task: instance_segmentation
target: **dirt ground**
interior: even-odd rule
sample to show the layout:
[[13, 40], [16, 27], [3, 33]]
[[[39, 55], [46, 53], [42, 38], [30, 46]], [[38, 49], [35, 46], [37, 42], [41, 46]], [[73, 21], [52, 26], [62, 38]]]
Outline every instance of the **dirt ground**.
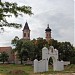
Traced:
[[[37, 74], [35, 73], [30, 75], [75, 75], [75, 73], [69, 73], [61, 74], [63, 73], [51, 74]], [[0, 74], [0, 75], [4, 75], [5, 74]]]
[[[64, 74], [58, 73], [60, 74], [47, 74], [50, 75], [75, 75], [75, 73], [68, 73]], [[45, 74], [40, 74], [43, 75]]]
[[56, 74], [32, 74], [35, 75], [75, 75], [75, 73], [69, 73], [61, 74], [63, 73], [60, 73]]
[[[67, 73], [65, 74], [53, 74], [54, 75], [75, 75], [75, 73]], [[49, 75], [53, 75], [51, 74], [49, 74]]]

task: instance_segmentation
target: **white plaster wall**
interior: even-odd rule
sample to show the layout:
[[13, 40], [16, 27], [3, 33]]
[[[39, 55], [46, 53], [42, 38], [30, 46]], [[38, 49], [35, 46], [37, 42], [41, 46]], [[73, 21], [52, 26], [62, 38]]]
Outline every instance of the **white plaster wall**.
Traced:
[[53, 49], [53, 53], [51, 50], [52, 49], [49, 49], [48, 54], [48, 59], [51, 57], [53, 57], [58, 60], [58, 50], [57, 49]]
[[53, 66], [54, 66], [53, 69], [55, 71], [60, 71], [64, 70], [64, 62], [58, 61], [56, 62], [55, 62]]
[[38, 60], [36, 58], [34, 61], [34, 73], [38, 72]]
[[43, 72], [48, 71], [48, 60], [42, 60], [38, 61], [36, 58], [34, 61], [34, 73], [39, 72]]
[[58, 50], [53, 48], [53, 46], [51, 46], [49, 50], [45, 47], [42, 49], [42, 60], [38, 61], [36, 58], [34, 61], [34, 70], [35, 74], [37, 72], [43, 72], [48, 71], [48, 62], [50, 57], [52, 57], [53, 61], [53, 70], [56, 71], [60, 71], [64, 70], [64, 62], [62, 61], [63, 62], [59, 61], [58, 60]]
[[44, 72], [46, 68], [46, 65], [45, 60], [42, 60], [38, 62], [38, 72]]
[[45, 59], [49, 58], [48, 57], [48, 50], [45, 46], [42, 50], [42, 60]]

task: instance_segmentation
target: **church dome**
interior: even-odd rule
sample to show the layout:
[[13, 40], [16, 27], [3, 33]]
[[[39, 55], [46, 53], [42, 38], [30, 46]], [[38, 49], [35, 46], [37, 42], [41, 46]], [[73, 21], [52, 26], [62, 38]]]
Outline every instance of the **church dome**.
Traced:
[[45, 30], [45, 31], [50, 32], [51, 30], [49, 27], [49, 23], [48, 26]]

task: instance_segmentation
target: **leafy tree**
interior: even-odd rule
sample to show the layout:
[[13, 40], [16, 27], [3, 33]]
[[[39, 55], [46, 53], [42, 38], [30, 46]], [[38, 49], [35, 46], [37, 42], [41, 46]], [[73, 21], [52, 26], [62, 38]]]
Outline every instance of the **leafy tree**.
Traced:
[[52, 39], [48, 41], [50, 42], [48, 43], [50, 47], [51, 45], [55, 48], [58, 49], [59, 45], [59, 42], [56, 40]]
[[16, 45], [15, 51], [17, 51], [20, 59], [21, 61], [21, 65], [23, 60], [27, 60], [27, 58], [31, 59], [32, 61], [34, 57], [34, 44], [30, 41], [21, 39], [19, 40], [18, 41]]
[[24, 41], [22, 47], [28, 54], [28, 58], [32, 60], [33, 60], [34, 56], [34, 46], [33, 42], [29, 41]]
[[42, 57], [42, 49], [47, 43], [48, 42], [44, 39], [42, 38], [37, 38], [37, 40], [33, 39], [32, 42], [34, 43], [35, 51], [34, 49], [34, 53], [35, 59], [36, 57], [39, 61]]
[[22, 27], [22, 25], [17, 23], [8, 23], [6, 19], [6, 17], [12, 17], [13, 14], [15, 17], [18, 17], [19, 15], [22, 16], [24, 12], [24, 14], [32, 15], [33, 14], [31, 10], [32, 8], [29, 6], [24, 6], [26, 5], [20, 6], [16, 3], [11, 3], [13, 2], [9, 3], [11, 2], [3, 2], [0, 0], [0, 27], [2, 27], [1, 29], [3, 30], [3, 26], [13, 27], [17, 28]]
[[58, 42], [57, 40], [51, 39], [48, 44], [50, 46], [51, 45], [55, 47], [53, 48], [55, 48], [60, 51], [58, 51], [59, 53], [59, 60], [70, 61], [72, 62], [70, 63], [75, 63], [74, 61], [75, 59], [74, 60], [75, 56], [74, 58], [75, 54], [75, 51], [73, 45], [72, 46], [70, 42]]
[[70, 61], [72, 61], [72, 56], [74, 59], [75, 53], [74, 48], [71, 44], [70, 42], [58, 42], [57, 40], [51, 39], [48, 44], [50, 46], [51, 45], [55, 47], [53, 48], [55, 48], [60, 51], [58, 51], [59, 53], [59, 60]]
[[16, 46], [15, 51], [16, 51], [20, 52], [22, 48], [23, 41], [20, 39], [20, 41], [19, 39], [15, 45]]
[[0, 55], [0, 59], [3, 63], [3, 65], [6, 60], [7, 62], [9, 57], [8, 54], [6, 52], [2, 52]]
[[[50, 45], [51, 47], [51, 45], [55, 47], [53, 48], [55, 48], [60, 51], [58, 51], [59, 53], [59, 60], [70, 61], [72, 62], [70, 63], [75, 63], [73, 60], [75, 60], [74, 57], [75, 59], [74, 55], [75, 57], [75, 47], [74, 49], [73, 44], [72, 46], [70, 42], [58, 42], [57, 40], [51, 39], [48, 43], [45, 39], [41, 38], [36, 39], [38, 40], [34, 39], [30, 41], [22, 40], [23, 39], [19, 40], [18, 41], [16, 45], [16, 48], [15, 48], [18, 52], [20, 55], [19, 56], [21, 57], [21, 61], [24, 60], [26, 60], [28, 58], [30, 58], [32, 60], [36, 58], [39, 60], [42, 58], [42, 48], [45, 46], [49, 48]], [[24, 58], [25, 58], [25, 59], [24, 59]]]
[[64, 42], [60, 43], [58, 50], [59, 50], [59, 54], [60, 60], [69, 61], [70, 61], [71, 58], [74, 54], [74, 49], [72, 45], [71, 46], [70, 42]]
[[38, 60], [42, 59], [42, 48], [44, 47], [43, 38], [37, 38], [36, 51], [36, 55]]
[[26, 50], [22, 50], [21, 48], [21, 52], [18, 52], [18, 55], [20, 59], [22, 65], [24, 59], [25, 62], [26, 61], [28, 57], [28, 52]]
[[11, 44], [15, 46], [16, 45], [18, 40], [20, 39], [18, 38], [20, 37], [16, 36], [15, 37], [11, 42]]

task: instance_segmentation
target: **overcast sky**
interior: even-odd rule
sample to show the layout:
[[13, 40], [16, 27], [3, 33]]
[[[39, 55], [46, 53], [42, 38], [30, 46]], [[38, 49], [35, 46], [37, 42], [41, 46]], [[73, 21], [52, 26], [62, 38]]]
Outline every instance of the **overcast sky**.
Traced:
[[[75, 38], [74, 34], [75, 30], [74, 32], [74, 1], [72, 0], [1, 0], [3, 1], [16, 2], [20, 5], [28, 5], [32, 7], [32, 12], [35, 14], [31, 16], [27, 15], [25, 15], [22, 17], [18, 16], [20, 17], [16, 18], [14, 16], [10, 18], [8, 18], [6, 19], [10, 22], [16, 22], [22, 24], [23, 28], [27, 19], [27, 21], [31, 31], [31, 39], [41, 37], [45, 38], [45, 29], [47, 28], [47, 24], [49, 24], [49, 25], [52, 30], [52, 38], [53, 38], [59, 41], [68, 41], [72, 43], [73, 45], [74, 43], [74, 36]], [[0, 46], [2, 46], [9, 45], [12, 39], [16, 36], [19, 36], [17, 37], [22, 38], [22, 29], [24, 28], [19, 29], [11, 28], [7, 28], [6, 26], [5, 31], [4, 33], [0, 33]]]

